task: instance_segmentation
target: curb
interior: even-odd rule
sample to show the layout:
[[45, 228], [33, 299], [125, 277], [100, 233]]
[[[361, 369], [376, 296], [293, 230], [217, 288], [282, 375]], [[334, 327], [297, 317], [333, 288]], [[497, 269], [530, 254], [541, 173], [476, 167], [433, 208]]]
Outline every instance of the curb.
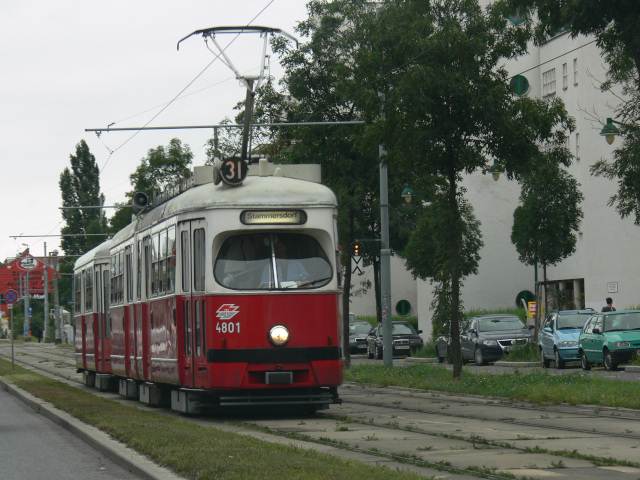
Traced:
[[139, 453], [112, 438], [104, 432], [90, 425], [84, 423], [72, 416], [54, 407], [50, 404], [13, 385], [8, 383], [0, 376], [0, 387], [20, 400], [36, 412], [53, 421], [119, 465], [144, 479], [153, 480], [184, 480], [184, 478], [165, 468], [158, 465]]
[[[494, 366], [503, 367], [534, 367], [539, 366], [539, 362], [527, 362], [505, 361], [498, 361], [493, 363]], [[412, 357], [408, 357], [403, 360], [407, 363], [438, 363], [438, 360], [435, 358], [426, 358]], [[640, 366], [639, 369], [640, 372]]]

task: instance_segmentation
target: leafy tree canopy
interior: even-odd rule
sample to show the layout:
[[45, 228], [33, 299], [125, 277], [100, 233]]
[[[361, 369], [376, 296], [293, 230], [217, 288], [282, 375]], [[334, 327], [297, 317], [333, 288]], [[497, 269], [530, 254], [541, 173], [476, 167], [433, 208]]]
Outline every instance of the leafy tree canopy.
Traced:
[[[548, 102], [512, 95], [503, 61], [526, 53], [529, 31], [507, 25], [505, 4], [499, 3], [483, 10], [476, 0], [434, 0], [430, 1], [386, 1], [383, 7], [364, 29], [363, 48], [357, 51], [356, 62], [360, 66], [361, 84], [357, 99], [373, 126], [368, 132], [372, 139], [381, 136], [387, 147], [387, 161], [406, 174], [419, 179], [434, 177], [443, 193], [445, 209], [438, 237], [431, 243], [441, 255], [449, 254], [448, 262], [436, 256], [422, 266], [426, 269], [444, 268], [437, 277], [450, 304], [452, 349], [454, 360], [454, 377], [460, 377], [459, 338], [460, 285], [465, 271], [473, 271], [473, 256], [481, 244], [477, 227], [465, 223], [471, 219], [463, 209], [461, 182], [464, 175], [488, 171], [495, 161], [503, 168], [508, 179], [519, 179], [533, 170], [536, 164], [545, 161], [568, 164], [571, 157], [564, 144], [566, 133], [574, 125], [560, 101]], [[548, 154], [543, 154], [539, 145], [546, 145]], [[424, 234], [421, 229], [413, 235]]]
[[[149, 149], [146, 157], [142, 158], [139, 165], [129, 178], [133, 189], [125, 194], [131, 201], [136, 193], [141, 192], [146, 194], [151, 202], [155, 195], [162, 193], [170, 186], [190, 176], [190, 167], [193, 155], [188, 145], [183, 145], [178, 138], [173, 138], [167, 146], [159, 146], [154, 149]], [[127, 205], [116, 212], [110, 220], [110, 232], [116, 232], [123, 228], [131, 222], [132, 210]]]
[[[75, 154], [70, 155], [71, 166], [64, 169], [60, 176], [59, 183], [63, 207], [75, 207], [62, 210], [62, 215], [65, 225], [61, 230], [62, 237], [61, 246], [67, 255], [81, 255], [103, 241], [105, 237], [95, 236], [76, 236], [80, 234], [95, 233], [101, 233], [105, 231], [105, 222], [101, 214], [101, 209], [96, 207], [104, 204], [104, 196], [100, 194], [99, 170], [94, 156], [85, 141], [81, 140], [76, 146]], [[75, 208], [77, 207], [95, 207], [93, 208]]]
[[583, 214], [580, 204], [583, 198], [576, 180], [565, 170], [555, 163], [541, 164], [535, 171], [523, 178], [520, 204], [515, 210], [511, 238], [522, 262], [531, 265], [538, 263], [545, 265], [554, 265], [575, 252], [576, 244], [576, 236]]

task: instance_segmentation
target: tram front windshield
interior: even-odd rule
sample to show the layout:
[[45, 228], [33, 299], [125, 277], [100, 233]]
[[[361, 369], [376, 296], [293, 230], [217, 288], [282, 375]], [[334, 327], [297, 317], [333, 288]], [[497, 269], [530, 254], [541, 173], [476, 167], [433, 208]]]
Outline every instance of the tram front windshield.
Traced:
[[220, 249], [214, 265], [214, 274], [217, 282], [228, 288], [237, 290], [304, 289], [318, 288], [329, 283], [332, 277], [332, 269], [327, 256], [316, 239], [306, 234], [294, 233], [256, 233], [235, 235], [225, 240]]

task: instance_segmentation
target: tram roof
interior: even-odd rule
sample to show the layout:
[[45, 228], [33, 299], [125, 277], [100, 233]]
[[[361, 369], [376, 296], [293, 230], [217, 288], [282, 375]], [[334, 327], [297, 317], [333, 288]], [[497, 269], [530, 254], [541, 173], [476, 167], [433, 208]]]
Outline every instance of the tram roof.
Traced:
[[74, 265], [74, 269], [77, 269], [93, 261], [98, 260], [102, 258], [107, 259], [109, 258], [111, 245], [113, 244], [113, 239], [109, 239], [84, 254], [77, 259]]
[[[192, 187], [162, 203], [143, 212], [126, 227], [115, 234], [113, 238], [108, 240], [81, 256], [75, 263], [75, 269], [79, 268], [92, 261], [109, 258], [109, 249], [128, 239], [137, 231], [147, 228], [167, 218], [196, 211], [217, 208], [221, 209], [292, 208], [326, 207], [333, 208], [337, 207], [337, 199], [332, 190], [319, 182], [319, 169], [311, 169], [311, 176], [304, 169], [304, 165], [291, 165], [290, 174], [277, 171], [271, 163], [267, 167], [263, 162], [261, 175], [256, 170], [248, 175], [240, 186], [232, 186], [222, 183], [216, 185], [211, 180]], [[208, 171], [202, 167], [195, 167], [202, 169], [200, 173]]]

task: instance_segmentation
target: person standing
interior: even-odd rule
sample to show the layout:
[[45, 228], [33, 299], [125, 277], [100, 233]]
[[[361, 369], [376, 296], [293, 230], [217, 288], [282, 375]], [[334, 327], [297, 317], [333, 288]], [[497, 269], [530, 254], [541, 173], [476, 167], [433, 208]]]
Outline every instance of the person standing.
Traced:
[[602, 308], [602, 312], [616, 311], [616, 310], [613, 306], [613, 301], [611, 297], [607, 297], [606, 300], [607, 305], [606, 306]]

